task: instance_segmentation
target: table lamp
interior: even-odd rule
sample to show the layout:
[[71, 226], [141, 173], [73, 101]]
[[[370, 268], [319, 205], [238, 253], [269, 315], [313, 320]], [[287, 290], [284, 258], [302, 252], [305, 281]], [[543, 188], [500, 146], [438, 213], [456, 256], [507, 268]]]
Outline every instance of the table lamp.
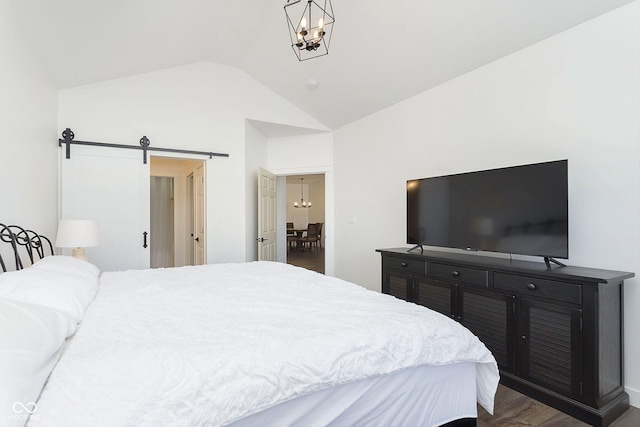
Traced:
[[86, 261], [85, 247], [90, 247], [97, 246], [98, 242], [98, 225], [96, 220], [60, 220], [59, 223], [55, 245], [56, 247], [65, 248], [73, 248], [72, 256]]

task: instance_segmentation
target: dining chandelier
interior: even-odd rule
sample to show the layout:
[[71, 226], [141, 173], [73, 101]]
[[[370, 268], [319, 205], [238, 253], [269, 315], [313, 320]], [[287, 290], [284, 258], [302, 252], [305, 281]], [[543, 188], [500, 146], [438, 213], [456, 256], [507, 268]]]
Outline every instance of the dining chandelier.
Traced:
[[300, 178], [301, 182], [300, 187], [301, 185], [301, 190], [300, 203], [296, 202], [294, 202], [294, 208], [311, 208], [312, 206], [311, 202], [305, 202], [303, 196], [303, 182], [304, 178]]
[[286, 4], [284, 8], [289, 30], [291, 41], [291, 45], [300, 62], [306, 60], [329, 54], [328, 53], [334, 21], [334, 15], [331, 0], [286, 0]]

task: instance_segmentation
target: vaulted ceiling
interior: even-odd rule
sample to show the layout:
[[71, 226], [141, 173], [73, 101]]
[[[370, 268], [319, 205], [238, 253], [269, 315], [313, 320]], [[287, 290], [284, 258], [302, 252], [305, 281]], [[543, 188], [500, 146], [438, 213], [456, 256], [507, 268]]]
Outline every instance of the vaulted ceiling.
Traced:
[[[333, 0], [335, 22], [329, 55], [300, 63], [292, 51], [284, 14], [284, 0], [7, 0], [11, 3], [14, 18], [55, 83], [60, 89], [202, 61], [222, 63], [240, 69], [329, 127], [335, 129], [449, 80], [632, 1], [626, 0]], [[308, 89], [309, 79], [317, 81], [317, 89]]]

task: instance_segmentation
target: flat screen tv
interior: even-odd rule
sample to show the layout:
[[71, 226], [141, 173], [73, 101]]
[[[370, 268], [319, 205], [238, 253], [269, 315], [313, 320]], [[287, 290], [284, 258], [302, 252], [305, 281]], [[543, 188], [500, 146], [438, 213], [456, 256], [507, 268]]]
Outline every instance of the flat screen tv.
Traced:
[[545, 261], [555, 258], [568, 258], [568, 160], [555, 161], [412, 180], [407, 181], [407, 244], [424, 245], [478, 251], [485, 251], [545, 257]]

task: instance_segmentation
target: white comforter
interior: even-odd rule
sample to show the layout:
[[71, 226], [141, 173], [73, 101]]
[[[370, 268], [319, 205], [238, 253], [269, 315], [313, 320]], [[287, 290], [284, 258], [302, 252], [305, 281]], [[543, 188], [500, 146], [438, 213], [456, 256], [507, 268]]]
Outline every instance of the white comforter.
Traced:
[[296, 396], [332, 386], [421, 364], [448, 364], [460, 361], [477, 361], [478, 401], [491, 412], [493, 408], [493, 397], [498, 383], [498, 371], [494, 358], [481, 342], [464, 327], [440, 314], [340, 280], [281, 263], [254, 262], [168, 269], [103, 273], [98, 294], [86, 313], [83, 323], [54, 371], [38, 402], [37, 416], [32, 416], [28, 426], [117, 426], [130, 425], [169, 426], [222, 425]]

